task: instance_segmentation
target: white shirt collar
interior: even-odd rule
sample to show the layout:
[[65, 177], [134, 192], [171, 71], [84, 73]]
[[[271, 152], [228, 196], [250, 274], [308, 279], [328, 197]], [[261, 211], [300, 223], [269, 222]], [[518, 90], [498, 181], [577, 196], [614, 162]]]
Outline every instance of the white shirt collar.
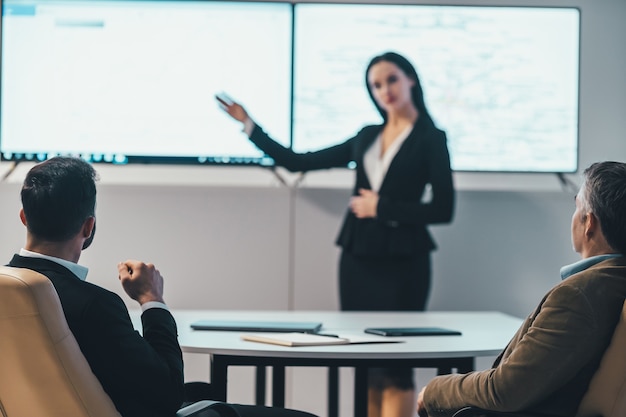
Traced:
[[26, 250], [23, 247], [20, 251], [19, 255], [23, 257], [39, 258], [49, 260], [58, 264], [68, 269], [81, 280], [85, 282], [88, 272], [88, 268], [72, 262], [63, 259], [42, 254]]
[[382, 137], [380, 133], [365, 154], [363, 162], [365, 171], [367, 175], [372, 191], [379, 192], [389, 167], [399, 150], [401, 146], [412, 132], [414, 125], [409, 125], [392, 143], [381, 157], [382, 143]]

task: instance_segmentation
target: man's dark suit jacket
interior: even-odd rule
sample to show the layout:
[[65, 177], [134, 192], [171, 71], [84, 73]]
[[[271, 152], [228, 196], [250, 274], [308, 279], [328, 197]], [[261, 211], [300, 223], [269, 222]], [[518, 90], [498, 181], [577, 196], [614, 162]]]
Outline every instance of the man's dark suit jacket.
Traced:
[[[376, 218], [359, 219], [348, 209], [336, 243], [345, 250], [356, 255], [399, 256], [427, 252], [435, 248], [434, 241], [426, 228], [428, 224], [449, 222], [452, 218], [454, 206], [454, 189], [445, 133], [426, 121], [419, 119], [393, 159], [378, 193], [379, 199]], [[352, 195], [359, 195], [359, 189], [372, 189], [363, 164], [364, 155], [382, 130], [382, 125], [365, 126], [357, 135], [341, 144], [314, 152], [298, 154], [274, 141], [257, 125], [251, 133], [250, 140], [278, 164], [291, 171], [306, 171], [348, 166], [349, 162], [356, 162], [356, 180]], [[422, 202], [427, 183], [431, 185], [432, 199], [427, 203]]]
[[424, 394], [424, 399], [429, 417], [451, 417], [456, 410], [468, 405], [495, 411], [524, 411], [557, 416], [574, 416], [609, 343], [620, 316], [626, 295], [626, 257], [619, 257], [605, 260], [565, 279], [548, 292], [537, 308], [525, 321], [491, 369], [472, 373], [438, 376], [427, 384]]
[[148, 309], [142, 315], [143, 337], [134, 329], [125, 304], [118, 295], [93, 284], [81, 280], [66, 268], [49, 260], [15, 255], [8, 266], [30, 269], [39, 272], [51, 280], [59, 296], [68, 324], [92, 370], [123, 417], [172, 417], [180, 407], [183, 400], [184, 384], [182, 355], [177, 339], [177, 329], [175, 321], [169, 311], [159, 308]]

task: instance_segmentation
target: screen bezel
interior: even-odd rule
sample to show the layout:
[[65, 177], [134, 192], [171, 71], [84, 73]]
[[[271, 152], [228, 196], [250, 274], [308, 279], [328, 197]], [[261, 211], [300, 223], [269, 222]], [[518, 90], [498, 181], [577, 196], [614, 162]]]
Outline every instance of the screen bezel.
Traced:
[[[576, 121], [576, 156], [575, 167], [571, 170], [550, 171], [546, 170], [491, 170], [471, 169], [465, 170], [453, 169], [457, 172], [486, 173], [542, 174], [549, 173], [575, 173], [579, 170], [580, 156], [580, 111], [581, 79], [580, 73], [581, 61], [581, 15], [579, 7], [571, 6], [543, 6], [509, 5], [445, 4], [427, 4], [386, 3], [383, 5], [398, 5], [414, 7], [428, 6], [455, 7], [498, 8], [558, 9], [576, 10], [578, 14], [578, 51]], [[124, 155], [124, 160], [105, 160], [101, 158], [94, 158], [87, 155], [77, 155], [95, 163], [128, 164], [198, 165], [233, 166], [251, 166], [274, 167], [273, 160], [266, 155], [250, 160], [238, 160], [234, 158], [217, 156], [213, 157], [206, 157], [200, 160], [198, 156], [174, 156], [148, 155]], [[289, 87], [291, 98], [289, 107], [290, 111], [289, 117], [290, 123], [288, 138], [282, 138], [289, 147], [293, 147], [294, 91], [294, 80], [296, 76], [294, 72], [295, 50], [295, 23], [296, 9], [299, 4], [350, 5], [372, 5], [376, 3], [322, 2], [284, 2], [279, 1], [252, 1], [256, 3], [286, 3], [290, 5], [292, 22], [291, 27], [291, 78]], [[28, 161], [39, 161], [55, 155], [43, 152], [19, 155], [13, 155], [8, 158], [0, 149], [0, 160], [17, 162]], [[245, 0], [231, 0], [235, 3], [249, 3]], [[212, 0], [182, 0], [188, 2], [199, 2]], [[3, 9], [5, 2], [1, 2]], [[150, 0], [158, 2], [162, 0]], [[0, 137], [0, 148], [2, 142]]]

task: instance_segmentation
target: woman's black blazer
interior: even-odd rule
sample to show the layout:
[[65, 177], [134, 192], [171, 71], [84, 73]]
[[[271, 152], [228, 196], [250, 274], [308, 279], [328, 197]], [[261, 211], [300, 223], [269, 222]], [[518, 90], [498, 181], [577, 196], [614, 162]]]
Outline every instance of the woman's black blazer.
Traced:
[[[348, 209], [342, 227], [336, 241], [345, 250], [356, 255], [379, 256], [401, 256], [430, 251], [436, 247], [425, 225], [450, 222], [453, 216], [455, 195], [445, 133], [431, 124], [419, 119], [392, 161], [379, 191], [379, 200], [376, 218], [359, 219]], [[382, 125], [365, 126], [354, 136], [343, 143], [318, 151], [298, 154], [274, 141], [258, 126], [254, 128], [249, 140], [275, 160], [275, 164], [295, 173], [337, 167], [345, 167], [352, 161], [356, 162], [356, 180], [352, 195], [358, 195], [360, 189], [372, 189], [363, 164], [364, 155], [382, 129]], [[431, 196], [428, 201], [423, 201], [428, 183], [431, 187]]]

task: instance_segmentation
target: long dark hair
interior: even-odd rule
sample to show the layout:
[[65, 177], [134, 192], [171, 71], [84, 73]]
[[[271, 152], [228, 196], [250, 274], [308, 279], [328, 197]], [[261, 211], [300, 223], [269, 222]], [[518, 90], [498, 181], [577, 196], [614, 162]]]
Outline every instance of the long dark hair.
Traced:
[[386, 52], [371, 59], [367, 67], [365, 74], [365, 83], [369, 96], [386, 123], [387, 119], [387, 112], [379, 106], [372, 93], [368, 80], [368, 75], [371, 67], [380, 62], [389, 62], [399, 67], [408, 77], [414, 81], [414, 85], [411, 90], [411, 95], [413, 103], [418, 111], [420, 120], [434, 126], [434, 123], [425, 105], [424, 96], [421, 84], [415, 68], [406, 58], [399, 54], [394, 52]]

